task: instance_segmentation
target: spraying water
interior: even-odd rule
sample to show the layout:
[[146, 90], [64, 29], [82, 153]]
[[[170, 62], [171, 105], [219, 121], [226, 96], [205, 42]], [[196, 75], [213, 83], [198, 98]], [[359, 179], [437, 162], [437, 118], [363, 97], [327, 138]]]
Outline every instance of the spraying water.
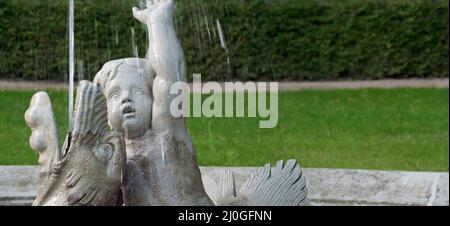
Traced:
[[224, 37], [222, 28], [219, 20], [216, 20], [217, 28], [219, 36], [221, 46], [225, 51], [226, 52], [228, 53], [228, 50], [226, 42]]
[[230, 80], [231, 78], [231, 66], [229, 54], [228, 48], [225, 39], [221, 25], [219, 20], [216, 20], [217, 28], [220, 42], [221, 46], [224, 50], [227, 56], [227, 62], [229, 77]]
[[129, 28], [131, 29], [131, 34], [132, 48], [133, 54], [135, 58], [139, 58], [138, 49], [136, 44], [135, 43], [135, 31], [133, 27]]

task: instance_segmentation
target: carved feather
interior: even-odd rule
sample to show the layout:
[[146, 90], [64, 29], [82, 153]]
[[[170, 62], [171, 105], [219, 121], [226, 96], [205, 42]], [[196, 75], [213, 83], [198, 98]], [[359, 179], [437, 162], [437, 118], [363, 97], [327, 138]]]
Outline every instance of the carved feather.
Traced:
[[226, 171], [222, 172], [218, 186], [219, 192], [216, 192], [219, 196], [217, 205], [248, 205], [257, 206], [261, 205], [266, 206], [299, 206], [308, 205], [306, 179], [303, 175], [302, 170], [296, 160], [288, 160], [286, 163], [280, 159], [274, 168], [271, 168], [271, 164], [267, 164], [249, 177], [243, 185], [238, 193], [236, 194], [233, 175], [231, 171]]
[[74, 135], [85, 135], [89, 133], [97, 135], [103, 135], [106, 131], [108, 127], [107, 124], [107, 114], [106, 99], [103, 93], [102, 88], [99, 84], [94, 84], [87, 81], [80, 81], [78, 88], [74, 116], [74, 129], [72, 133]]
[[254, 174], [245, 182], [240, 190], [240, 194], [247, 197], [254, 204], [260, 205], [281, 206], [300, 206], [308, 203], [307, 196], [306, 180], [299, 165], [298, 165], [296, 160], [288, 160], [285, 164], [283, 160], [277, 162], [276, 167], [272, 169], [268, 163], [256, 173]]

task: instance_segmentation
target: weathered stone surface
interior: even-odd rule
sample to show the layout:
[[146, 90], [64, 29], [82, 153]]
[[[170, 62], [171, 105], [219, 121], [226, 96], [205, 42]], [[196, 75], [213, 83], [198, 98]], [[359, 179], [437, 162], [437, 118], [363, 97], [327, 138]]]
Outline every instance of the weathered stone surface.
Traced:
[[[315, 169], [307, 168], [303, 170], [308, 184], [308, 196], [312, 205], [449, 205], [449, 173], [388, 171], [358, 170], [326, 169]], [[0, 205], [30, 205], [34, 197], [37, 193], [38, 185], [38, 168], [33, 166], [0, 166]], [[211, 187], [219, 177], [221, 170], [226, 169], [232, 170], [234, 174], [236, 185], [236, 189], [240, 189], [245, 180], [257, 168], [251, 167], [200, 167], [202, 174], [205, 188], [209, 195]]]
[[[361, 170], [325, 169], [303, 169], [306, 176], [309, 191], [308, 196], [312, 205], [449, 205], [448, 190], [449, 173], [421, 172], [387, 171]], [[236, 188], [239, 189], [248, 177], [255, 169], [250, 167], [239, 167], [232, 169], [235, 176]], [[203, 177], [209, 180], [220, 177], [220, 168], [208, 168], [202, 168]], [[205, 183], [207, 192], [211, 191], [209, 187], [212, 183]]]
[[49, 97], [46, 92], [38, 92], [33, 96], [30, 106], [25, 115], [25, 120], [32, 130], [30, 145], [39, 155], [39, 163], [40, 167], [38, 196], [34, 201], [33, 205], [56, 205], [60, 206], [75, 205], [115, 205], [120, 190], [123, 172], [126, 168], [125, 146], [123, 138], [115, 132], [108, 132], [106, 100], [100, 85], [85, 81], [81, 81], [78, 87], [75, 108], [73, 129], [62, 148], [59, 148], [56, 123], [54, 120]]
[[[320, 205], [339, 204], [374, 205], [429, 205], [436, 188], [432, 188], [436, 177], [442, 175], [447, 175], [448, 182], [448, 173], [416, 172], [382, 171], [356, 170], [308, 169], [304, 171], [308, 176], [310, 183], [310, 191], [316, 191], [311, 193], [310, 198]], [[448, 197], [446, 203], [448, 204]]]
[[0, 166], [0, 205], [31, 205], [38, 192], [39, 182], [39, 168], [36, 166]]
[[434, 200], [431, 200], [430, 204], [432, 205], [447, 206], [449, 205], [449, 175], [448, 173], [446, 174], [440, 174], [438, 178], [436, 178], [437, 182], [436, 193]]

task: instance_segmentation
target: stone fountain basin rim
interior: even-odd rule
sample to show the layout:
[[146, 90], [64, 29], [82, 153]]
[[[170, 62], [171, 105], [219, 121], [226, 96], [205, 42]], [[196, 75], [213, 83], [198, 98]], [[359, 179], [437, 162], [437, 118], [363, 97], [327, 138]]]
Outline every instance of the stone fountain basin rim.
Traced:
[[[449, 172], [424, 172], [347, 169], [305, 168], [303, 173], [306, 177], [309, 191], [308, 195], [312, 205], [434, 205], [449, 206]], [[0, 205], [29, 205], [37, 194], [38, 180], [38, 166], [0, 166]], [[221, 171], [227, 169], [234, 172], [237, 190], [258, 167], [209, 167], [200, 167], [206, 191], [210, 192], [213, 188]]]

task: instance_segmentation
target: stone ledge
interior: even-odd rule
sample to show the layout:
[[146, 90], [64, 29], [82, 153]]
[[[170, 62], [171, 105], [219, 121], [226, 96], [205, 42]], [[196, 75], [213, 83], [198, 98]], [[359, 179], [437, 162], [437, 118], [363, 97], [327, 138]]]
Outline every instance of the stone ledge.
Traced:
[[[366, 170], [322, 169], [307, 168], [303, 170], [307, 180], [309, 191], [309, 196], [312, 205], [438, 205], [449, 206], [449, 173], [427, 172], [385, 171]], [[38, 179], [38, 168], [35, 166], [0, 166], [0, 205], [30, 205], [37, 193]], [[219, 177], [221, 170], [228, 169], [234, 172], [237, 190], [243, 184], [248, 176], [257, 168], [253, 167], [201, 167], [203, 180], [208, 193]]]

